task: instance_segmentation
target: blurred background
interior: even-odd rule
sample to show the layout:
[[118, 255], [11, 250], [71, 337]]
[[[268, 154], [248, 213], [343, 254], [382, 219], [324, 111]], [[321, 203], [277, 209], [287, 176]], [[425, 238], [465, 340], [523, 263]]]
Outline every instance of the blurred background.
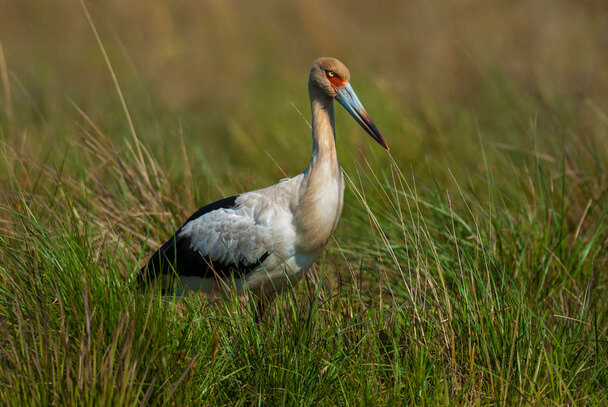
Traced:
[[[309, 67], [315, 58], [326, 55], [341, 58], [351, 70], [353, 87], [387, 139], [397, 160], [407, 166], [429, 165], [429, 152], [445, 156], [469, 143], [479, 144], [478, 128], [486, 140], [505, 145], [519, 144], [520, 136], [501, 131], [508, 125], [527, 127], [532, 120], [555, 136], [565, 130], [582, 131], [597, 119], [597, 110], [605, 111], [608, 88], [608, 3], [601, 1], [485, 1], [465, 0], [364, 2], [360, 1], [224, 1], [176, 2], [107, 0], [86, 2], [120, 84], [139, 136], [153, 150], [162, 164], [179, 176], [180, 166], [174, 157], [179, 138], [184, 136], [192, 160], [222, 178], [229, 167], [234, 175], [250, 174], [256, 183], [273, 181], [281, 172], [268, 155], [289, 175], [305, 169], [310, 152], [309, 130], [303, 117], [310, 117], [306, 86]], [[77, 106], [108, 136], [118, 140], [128, 135], [128, 127], [110, 74], [79, 1], [57, 0], [46, 2], [0, 0], [0, 42], [4, 55], [3, 97], [0, 102], [2, 123], [20, 129], [9, 137], [29, 136], [22, 141], [29, 149], [63, 157], [63, 150], [75, 136], [73, 128], [82, 118], [73, 105]], [[360, 152], [380, 152], [342, 111], [338, 113], [340, 160], [347, 169]], [[454, 158], [455, 166], [476, 167], [476, 157]], [[556, 112], [568, 111], [556, 124]]]

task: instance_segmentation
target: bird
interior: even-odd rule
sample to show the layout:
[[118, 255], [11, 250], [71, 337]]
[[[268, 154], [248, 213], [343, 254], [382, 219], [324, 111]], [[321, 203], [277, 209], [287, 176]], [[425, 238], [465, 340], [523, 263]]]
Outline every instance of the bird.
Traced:
[[228, 197], [209, 204], [199, 209], [153, 254], [137, 276], [138, 285], [144, 287], [160, 281], [164, 294], [168, 291], [178, 295], [186, 292], [199, 291], [221, 296], [235, 292], [239, 295], [249, 292], [257, 299], [255, 318], [258, 322], [276, 294], [293, 287], [301, 280], [325, 247], [338, 224], [344, 201], [344, 179], [337, 155], [334, 110], [334, 100], [340, 103], [370, 136], [385, 149], [390, 148], [351, 87], [349, 69], [337, 58], [323, 57], [313, 62], [308, 79], [308, 88], [312, 117], [312, 156], [306, 170], [291, 178], [284, 178], [274, 185]]

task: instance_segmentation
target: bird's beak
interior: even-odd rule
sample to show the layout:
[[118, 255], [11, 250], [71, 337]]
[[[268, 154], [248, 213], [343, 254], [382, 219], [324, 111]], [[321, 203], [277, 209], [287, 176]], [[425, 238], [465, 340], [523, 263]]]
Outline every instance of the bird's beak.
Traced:
[[346, 85], [340, 88], [334, 88], [337, 92], [336, 100], [343, 106], [364, 129], [371, 137], [387, 150], [389, 150], [388, 146], [381, 134], [371, 119], [363, 106], [359, 100], [349, 82], [346, 82]]

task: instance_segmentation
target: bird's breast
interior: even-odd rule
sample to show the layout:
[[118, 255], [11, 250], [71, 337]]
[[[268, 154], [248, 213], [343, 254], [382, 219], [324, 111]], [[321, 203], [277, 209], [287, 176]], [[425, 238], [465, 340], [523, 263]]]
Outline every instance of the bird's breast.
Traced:
[[336, 227], [342, 210], [344, 185], [341, 170], [338, 175], [322, 177], [306, 180], [294, 210], [298, 237], [297, 242], [298, 252], [307, 254], [318, 255], [329, 239]]

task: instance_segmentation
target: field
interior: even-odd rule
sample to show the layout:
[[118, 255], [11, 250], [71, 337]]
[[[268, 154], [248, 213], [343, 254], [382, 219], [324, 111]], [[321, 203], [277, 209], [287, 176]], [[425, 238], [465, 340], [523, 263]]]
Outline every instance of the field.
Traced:
[[[608, 20], [608, 7], [604, 1], [522, 1], [440, 0], [432, 2], [215, 1], [189, 2], [0, 0], [0, 405], [608, 405]], [[307, 277], [293, 292], [279, 296], [259, 326], [254, 322], [252, 301], [213, 301], [198, 294], [176, 299], [138, 291], [133, 278], [150, 254], [197, 208], [222, 197], [269, 185], [305, 170], [311, 153], [307, 76], [312, 60], [324, 55], [339, 57], [351, 69], [352, 85], [391, 148], [389, 154], [372, 141], [340, 106], [336, 108], [338, 153], [347, 181], [344, 211], [335, 235]]]

